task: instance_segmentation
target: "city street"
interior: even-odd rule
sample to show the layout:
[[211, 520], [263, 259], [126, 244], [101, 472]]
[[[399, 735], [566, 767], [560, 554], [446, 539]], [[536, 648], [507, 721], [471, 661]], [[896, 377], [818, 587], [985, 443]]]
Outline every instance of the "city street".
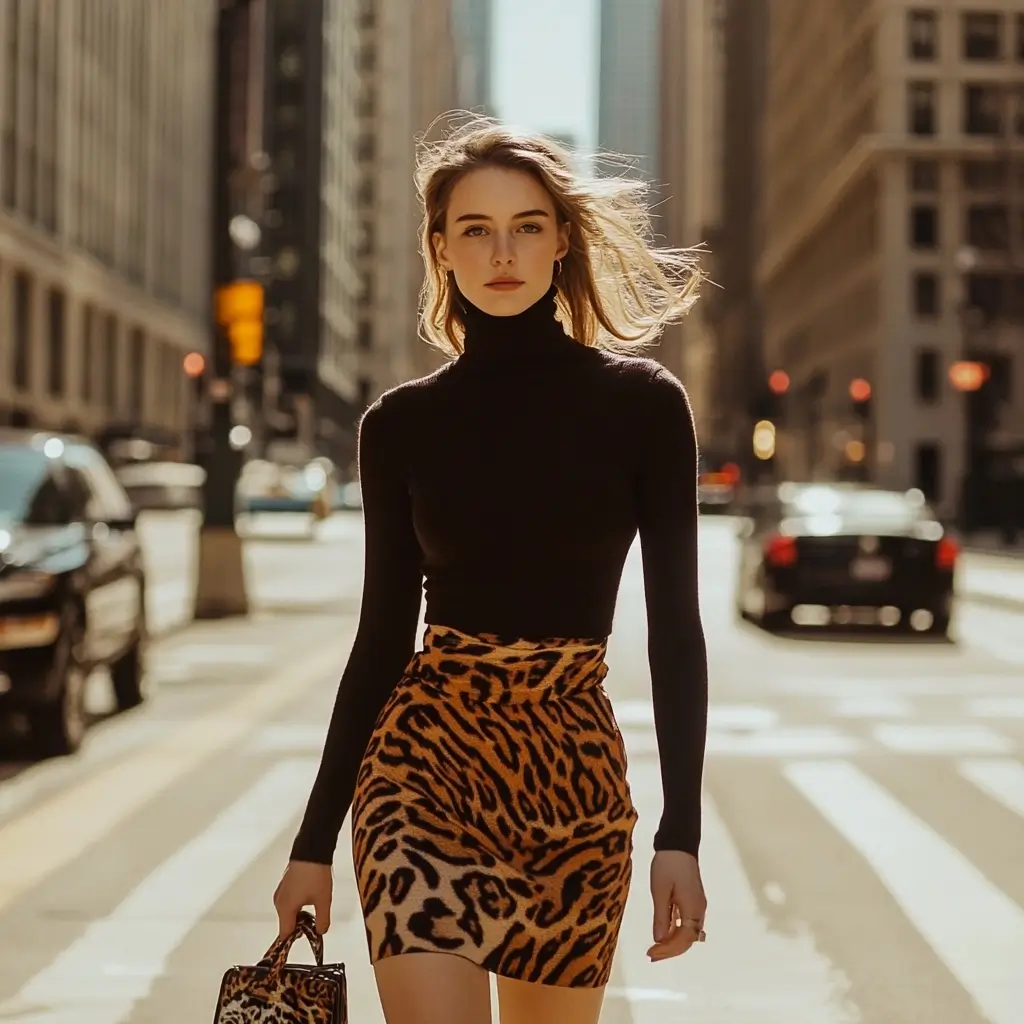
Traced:
[[[711, 659], [711, 693], [702, 866], [708, 896], [707, 941], [678, 960], [652, 965], [643, 955], [652, 938], [647, 868], [661, 801], [650, 703], [639, 549], [632, 551], [621, 589], [608, 683], [627, 745], [632, 792], [641, 816], [636, 836], [634, 885], [603, 1021], [607, 1024], [925, 1024], [1023, 1024], [1024, 1009], [1024, 559], [965, 554], [954, 643], [767, 635], [733, 617], [734, 523], [707, 516], [701, 534], [703, 611]], [[313, 776], [337, 680], [355, 629], [361, 582], [361, 519], [357, 513], [334, 516], [309, 541], [300, 523], [278, 518], [247, 543], [246, 564], [254, 614], [246, 622], [188, 623], [195, 522], [186, 516], [152, 516], [143, 525], [155, 637], [150, 655], [154, 697], [137, 711], [112, 717], [104, 678], [93, 679], [89, 701], [98, 718], [79, 757], [33, 765], [0, 763], [0, 1019], [6, 1024], [170, 1024], [211, 1020], [221, 974], [232, 964], [258, 961], [277, 932], [271, 899]], [[326, 941], [327, 957], [348, 964], [352, 1024], [381, 1024], [354, 888], [347, 824], [339, 845], [333, 925]]]

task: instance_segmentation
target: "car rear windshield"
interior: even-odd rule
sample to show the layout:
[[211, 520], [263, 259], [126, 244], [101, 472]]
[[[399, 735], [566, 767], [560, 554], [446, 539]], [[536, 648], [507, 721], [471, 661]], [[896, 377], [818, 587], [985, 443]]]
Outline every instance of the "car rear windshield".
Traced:
[[910, 522], [921, 517], [927, 511], [922, 503], [913, 503], [904, 493], [879, 491], [846, 491], [824, 487], [811, 487], [798, 491], [789, 502], [788, 514], [798, 516], [837, 516], [841, 518], [860, 521]]
[[30, 510], [37, 499], [42, 485], [49, 475], [48, 460], [42, 452], [20, 445], [0, 444], [0, 517], [11, 520], [22, 521], [28, 518]]

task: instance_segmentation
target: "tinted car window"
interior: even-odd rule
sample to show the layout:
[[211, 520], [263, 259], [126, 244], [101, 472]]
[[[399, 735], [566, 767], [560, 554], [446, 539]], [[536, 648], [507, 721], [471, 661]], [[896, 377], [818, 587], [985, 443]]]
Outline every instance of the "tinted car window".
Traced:
[[132, 509], [131, 500], [103, 457], [98, 451], [86, 445], [75, 444], [68, 446], [65, 452], [65, 462], [81, 474], [90, 494], [90, 498], [86, 513], [88, 518], [97, 521], [129, 519]]
[[45, 502], [54, 490], [49, 461], [43, 453], [28, 447], [12, 445], [0, 445], [0, 517], [21, 521], [25, 521], [31, 512], [38, 514], [41, 502]]

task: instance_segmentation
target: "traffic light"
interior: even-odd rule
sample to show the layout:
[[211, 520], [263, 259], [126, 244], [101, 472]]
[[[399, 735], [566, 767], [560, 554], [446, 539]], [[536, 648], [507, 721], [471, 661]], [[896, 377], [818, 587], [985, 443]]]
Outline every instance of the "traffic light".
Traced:
[[849, 393], [852, 404], [852, 412], [855, 419], [863, 422], [870, 418], [871, 412], [872, 389], [870, 383], [862, 378], [856, 378], [850, 382]]
[[231, 362], [237, 366], [256, 366], [262, 360], [264, 296], [262, 285], [257, 281], [237, 280], [219, 288], [216, 295], [217, 317], [219, 324], [227, 333], [231, 348]]

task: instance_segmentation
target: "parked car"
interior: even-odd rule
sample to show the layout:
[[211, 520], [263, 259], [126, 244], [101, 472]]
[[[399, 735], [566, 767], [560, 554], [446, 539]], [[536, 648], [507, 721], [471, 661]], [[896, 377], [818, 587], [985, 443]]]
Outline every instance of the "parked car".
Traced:
[[959, 547], [924, 500], [920, 491], [890, 491], [857, 484], [784, 483], [749, 509], [738, 531], [740, 547], [735, 595], [738, 614], [772, 630], [792, 625], [877, 626], [946, 635], [949, 628]]
[[98, 666], [108, 666], [119, 710], [138, 705], [144, 698], [146, 626], [145, 573], [131, 501], [100, 452], [85, 440], [50, 433], [0, 430], [0, 701], [27, 714], [33, 737], [42, 754], [57, 755], [75, 752], [86, 732], [85, 687], [89, 675]]

